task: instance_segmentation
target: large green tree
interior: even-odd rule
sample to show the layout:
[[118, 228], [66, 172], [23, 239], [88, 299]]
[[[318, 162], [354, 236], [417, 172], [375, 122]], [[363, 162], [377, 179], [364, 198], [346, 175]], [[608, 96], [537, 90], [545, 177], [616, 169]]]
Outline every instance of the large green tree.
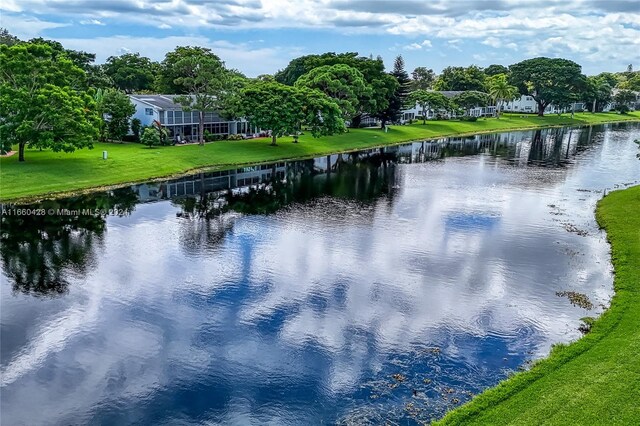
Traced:
[[412, 91], [421, 89], [426, 90], [431, 89], [436, 79], [436, 75], [434, 71], [425, 67], [418, 67], [414, 69], [411, 75], [411, 84], [410, 88]]
[[132, 93], [144, 90], [152, 90], [155, 76], [158, 71], [159, 65], [148, 58], [142, 56], [138, 53], [127, 53], [120, 56], [113, 56], [109, 57], [104, 65], [104, 71], [107, 76], [111, 78], [115, 86], [126, 93]]
[[482, 69], [474, 65], [467, 67], [446, 67], [438, 77], [435, 82], [434, 89], [440, 91], [465, 91], [470, 90], [486, 92], [486, 75], [482, 70]]
[[566, 59], [541, 57], [526, 60], [510, 66], [510, 82], [518, 88], [521, 94], [532, 96], [538, 106], [538, 115], [543, 117], [545, 108], [552, 103], [565, 103], [568, 94], [581, 94], [586, 84], [586, 79], [581, 72], [581, 66], [574, 62]]
[[218, 113], [223, 117], [229, 120], [237, 120], [242, 116], [241, 105], [241, 91], [252, 81], [236, 69], [232, 69], [227, 71], [225, 80], [226, 82], [219, 95], [220, 102]]
[[422, 112], [423, 121], [423, 125], [426, 124], [426, 120], [429, 110], [448, 109], [449, 100], [441, 93], [430, 91], [420, 89], [412, 92], [409, 94], [407, 102], [411, 105], [415, 105], [419, 106]]
[[295, 87], [306, 87], [312, 89], [317, 89], [336, 101], [340, 107], [342, 111], [344, 119], [349, 119], [361, 112], [360, 99], [366, 96], [370, 96], [371, 87], [364, 81], [364, 75], [358, 70], [348, 65], [342, 64], [337, 64], [333, 65], [326, 65], [315, 68], [300, 77], [295, 83]]
[[25, 161], [24, 153], [26, 145], [37, 148], [49, 148], [55, 151], [71, 152], [78, 148], [91, 147], [94, 139], [97, 135], [99, 120], [92, 97], [78, 89], [75, 84], [83, 80], [84, 72], [62, 53], [57, 53], [47, 44], [22, 43], [12, 46], [0, 45], [0, 125], [0, 137], [4, 148], [16, 144], [19, 148], [19, 161]]
[[222, 109], [221, 99], [227, 86], [228, 73], [219, 57], [208, 48], [196, 47], [178, 47], [173, 51], [168, 53], [161, 65], [160, 80], [162, 85], [166, 85], [172, 93], [182, 94], [173, 100], [180, 104], [185, 111], [199, 111], [199, 143], [204, 145], [204, 113]]
[[497, 74], [488, 78], [487, 83], [489, 94], [496, 103], [497, 110], [495, 114], [499, 120], [502, 109], [504, 103], [516, 99], [519, 95], [517, 87], [510, 85], [506, 74]]
[[613, 97], [615, 102], [615, 106], [616, 110], [623, 113], [629, 110], [629, 104], [635, 103], [637, 97], [635, 93], [629, 90], [624, 89], [618, 91]]
[[384, 128], [387, 122], [396, 122], [402, 117], [402, 111], [405, 107], [410, 88], [410, 84], [411, 82], [408, 74], [405, 69], [404, 59], [400, 55], [395, 58], [393, 71], [389, 74], [394, 77], [398, 83], [398, 86], [389, 99], [387, 108], [377, 113], [375, 116], [380, 119], [382, 128]]
[[[620, 81], [617, 87], [620, 89], [636, 91], [640, 91], [640, 71], [636, 71], [634, 72], [630, 72], [622, 73]], [[610, 85], [612, 83], [609, 81]]]
[[464, 110], [466, 115], [470, 114], [469, 113], [470, 109], [477, 107], [485, 107], [489, 104], [490, 100], [490, 96], [486, 93], [477, 91], [465, 91], [459, 94], [458, 94], [452, 98], [452, 102], [460, 108]]
[[131, 117], [135, 112], [135, 107], [131, 102], [128, 96], [119, 90], [113, 89], [107, 89], [99, 99], [98, 106], [98, 111], [102, 116], [107, 137], [112, 140], [122, 140], [129, 130], [129, 122]]
[[242, 98], [241, 105], [244, 116], [254, 125], [262, 129], [271, 130], [272, 142], [273, 147], [277, 144], [277, 138], [290, 134], [297, 134], [302, 126], [306, 125], [314, 137], [322, 135], [336, 133], [344, 130], [344, 122], [342, 118], [342, 111], [336, 102], [320, 91], [303, 87], [292, 87], [275, 82], [259, 81], [249, 85], [242, 90]]
[[599, 75], [597, 76], [591, 76], [587, 77], [585, 90], [582, 92], [581, 97], [586, 104], [589, 111], [594, 112], [602, 111], [607, 104], [611, 102], [612, 98], [612, 90], [614, 86], [611, 85], [611, 79], [609, 79], [605, 76]]
[[[354, 52], [336, 54], [331, 52], [320, 55], [308, 55], [292, 60], [285, 69], [277, 72], [274, 77], [278, 82], [292, 86], [300, 77], [315, 68], [326, 65], [346, 64], [360, 71], [371, 90], [359, 99], [359, 103], [363, 112], [373, 116], [386, 109], [390, 98], [396, 89], [398, 84], [395, 78], [385, 72], [384, 64], [382, 58], [370, 58], [359, 56]], [[352, 118], [351, 123], [355, 128], [359, 124], [361, 113]]]
[[484, 68], [483, 72], [489, 77], [490, 77], [501, 74], [508, 74], [509, 71], [507, 67], [499, 64], [492, 64], [485, 68]]

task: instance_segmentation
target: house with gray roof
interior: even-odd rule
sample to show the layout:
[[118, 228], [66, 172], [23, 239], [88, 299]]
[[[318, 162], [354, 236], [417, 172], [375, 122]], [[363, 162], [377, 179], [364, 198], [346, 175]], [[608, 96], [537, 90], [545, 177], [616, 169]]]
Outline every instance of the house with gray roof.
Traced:
[[[199, 140], [199, 111], [183, 111], [182, 106], [174, 101], [177, 95], [156, 95], [134, 94], [128, 96], [137, 110], [132, 118], [138, 118], [144, 126], [150, 126], [157, 122], [168, 131], [169, 137], [175, 140], [182, 140], [195, 141]], [[238, 134], [249, 135], [259, 132], [244, 119], [228, 120], [224, 118], [217, 112], [204, 112], [204, 131], [216, 135]]]

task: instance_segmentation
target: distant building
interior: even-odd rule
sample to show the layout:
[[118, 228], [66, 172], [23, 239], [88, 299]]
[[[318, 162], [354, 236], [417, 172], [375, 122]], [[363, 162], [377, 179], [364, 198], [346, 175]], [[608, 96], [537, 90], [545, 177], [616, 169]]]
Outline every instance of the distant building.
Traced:
[[[175, 95], [139, 95], [129, 95], [131, 101], [137, 110], [132, 118], [138, 118], [144, 126], [151, 126], [156, 120], [169, 132], [169, 138], [195, 141], [200, 139], [199, 130], [199, 111], [184, 112], [181, 105], [174, 102]], [[204, 130], [209, 133], [221, 135], [238, 134], [250, 135], [258, 132], [256, 129], [243, 119], [230, 121], [223, 118], [216, 112], [204, 112]]]
[[[490, 106], [477, 106], [466, 111], [468, 115], [476, 117], [492, 117], [496, 115], [496, 108], [495, 104]], [[403, 110], [402, 115], [402, 121], [406, 122], [406, 121], [418, 119], [423, 113], [422, 109], [418, 104], [410, 108]], [[456, 114], [450, 114], [449, 111], [441, 110], [435, 110], [429, 109], [427, 112], [427, 119], [433, 119], [440, 115], [449, 118], [453, 118], [457, 116]], [[437, 91], [449, 99], [464, 92], [465, 91]]]
[[[629, 109], [633, 111], [640, 110], [640, 92], [636, 91], [630, 91], [636, 95], [636, 99], [626, 104], [629, 108]], [[616, 102], [612, 100], [611, 102], [604, 106], [603, 111], [606, 112], [614, 110], [616, 106]], [[614, 88], [612, 91], [612, 97], [614, 97], [621, 89]]]
[[[506, 112], [525, 113], [538, 113], [538, 105], [532, 96], [526, 95], [521, 95], [518, 99], [504, 103], [502, 111]], [[552, 104], [548, 105], [545, 109], [544, 113], [562, 113], [574, 111], [579, 112], [585, 110], [586, 106], [584, 102], [576, 102], [566, 107], [558, 107]]]

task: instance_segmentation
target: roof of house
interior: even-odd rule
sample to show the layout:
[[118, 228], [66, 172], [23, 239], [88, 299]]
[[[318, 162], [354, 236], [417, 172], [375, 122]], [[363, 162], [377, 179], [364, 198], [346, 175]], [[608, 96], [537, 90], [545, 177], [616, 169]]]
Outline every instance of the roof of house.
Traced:
[[174, 102], [174, 98], [179, 95], [155, 95], [137, 94], [135, 95], [129, 95], [131, 99], [133, 99], [147, 104], [160, 110], [178, 110], [183, 109], [181, 105]]
[[455, 96], [465, 92], [466, 91], [433, 91], [443, 95], [448, 98], [451, 98]]

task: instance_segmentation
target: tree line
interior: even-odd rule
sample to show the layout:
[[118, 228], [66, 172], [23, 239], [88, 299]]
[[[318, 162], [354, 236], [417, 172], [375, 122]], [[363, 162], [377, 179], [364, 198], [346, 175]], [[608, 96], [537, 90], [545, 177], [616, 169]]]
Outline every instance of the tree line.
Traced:
[[[498, 105], [498, 117], [501, 105], [521, 95], [530, 95], [537, 102], [539, 116], [550, 103], [562, 107], [582, 99], [594, 113], [614, 100], [621, 108], [636, 97], [633, 91], [640, 91], [640, 74], [630, 69], [621, 73], [604, 73], [586, 77], [577, 63], [561, 58], [537, 58], [525, 60], [507, 67], [501, 65], [458, 67], [447, 67], [438, 75], [431, 69], [419, 66], [410, 74], [406, 71], [403, 58], [398, 56], [391, 71], [387, 72], [381, 57], [361, 56], [355, 52], [308, 55], [293, 59], [286, 67], [274, 74], [248, 78], [238, 70], [228, 68], [219, 56], [208, 48], [193, 46], [177, 47], [158, 63], [136, 52], [109, 57], [104, 64], [95, 64], [95, 54], [67, 49], [58, 42], [39, 38], [23, 41], [0, 29], [0, 134], [2, 151], [7, 151], [17, 144], [19, 161], [24, 161], [25, 146], [70, 152], [78, 148], [91, 147], [94, 140], [120, 140], [131, 131], [136, 138], [151, 146], [166, 138], [159, 122], [155, 128], [142, 129], [138, 121], [130, 119], [135, 110], [127, 94], [163, 93], [179, 95], [174, 100], [186, 111], [199, 111], [199, 143], [204, 143], [204, 112], [216, 111], [228, 121], [244, 117], [256, 127], [271, 130], [272, 146], [283, 135], [294, 135], [294, 142], [303, 130], [315, 137], [347, 131], [347, 127], [358, 127], [365, 116], [375, 117], [383, 125], [399, 121], [405, 108], [419, 105], [425, 121], [428, 109], [461, 113], [494, 102]], [[461, 91], [454, 98], [447, 98], [438, 91]]]

